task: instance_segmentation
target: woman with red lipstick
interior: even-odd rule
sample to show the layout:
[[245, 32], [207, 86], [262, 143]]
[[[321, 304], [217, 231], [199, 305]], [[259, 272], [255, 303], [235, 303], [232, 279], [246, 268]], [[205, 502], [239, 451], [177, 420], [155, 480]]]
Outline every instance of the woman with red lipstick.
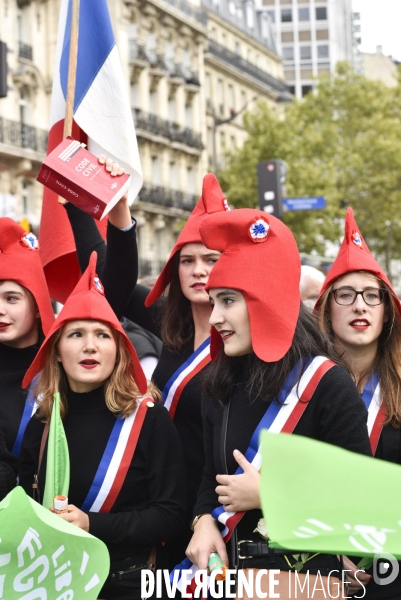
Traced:
[[[181, 232], [166, 264], [151, 291], [143, 286], [137, 285], [124, 312], [124, 316], [162, 339], [163, 346], [160, 358], [152, 377], [153, 381], [162, 392], [163, 401], [173, 419], [182, 443], [184, 451], [188, 499], [185, 517], [189, 525], [201, 478], [204, 462], [202, 421], [201, 416], [201, 381], [205, 368], [210, 361], [210, 328], [209, 323], [210, 309], [208, 295], [205, 290], [209, 275], [221, 253], [204, 246], [198, 228], [207, 215], [228, 210], [227, 202], [214, 175], [209, 174], [204, 177], [202, 195]], [[93, 220], [73, 207], [68, 207], [69, 215], [74, 231], [81, 268], [85, 265], [91, 247], [101, 248], [101, 241]], [[101, 275], [103, 267], [116, 278], [114, 285], [110, 286], [114, 291], [119, 289], [121, 263], [128, 264], [119, 258], [124, 255], [124, 246], [130, 243], [125, 241], [123, 232], [114, 231], [98, 269]], [[175, 547], [168, 545], [172, 568], [183, 559], [190, 534], [189, 528], [182, 540], [177, 536]], [[78, 224], [85, 222], [85, 234], [77, 234]], [[130, 268], [137, 269], [137, 264], [129, 264]]]
[[20, 225], [8, 218], [0, 218], [0, 387], [1, 391], [0, 404], [0, 422], [4, 432], [6, 446], [14, 455], [18, 456], [25, 428], [34, 410], [33, 396], [21, 388], [21, 383], [26, 371], [38, 351], [40, 343], [49, 330], [54, 320], [54, 315], [38, 249], [38, 242], [34, 234], [26, 232]]
[[[212, 365], [207, 373], [205, 384], [207, 393], [203, 403], [206, 463], [194, 513], [193, 526], [194, 534], [187, 550], [188, 557], [201, 569], [205, 569], [211, 552], [217, 552], [225, 564], [242, 569], [279, 569], [283, 574], [279, 584], [283, 586], [289, 580], [287, 572], [296, 568], [302, 581], [308, 570], [311, 577], [319, 571], [326, 589], [314, 590], [313, 599], [338, 597], [339, 582], [327, 577], [331, 571], [336, 571], [341, 581], [341, 565], [336, 556], [321, 554], [304, 556], [289, 550], [272, 550], [256, 531], [261, 516], [259, 493], [259, 434], [261, 429], [299, 434], [369, 455], [370, 449], [366, 426], [366, 410], [351, 377], [332, 360], [339, 361], [331, 343], [321, 333], [311, 313], [301, 302], [299, 289], [300, 259], [296, 243], [289, 229], [280, 221], [258, 210], [239, 209], [229, 213], [210, 215], [201, 225], [200, 232], [205, 245], [212, 244], [223, 253], [210, 275], [207, 287], [212, 307], [210, 319]], [[280, 597], [290, 597], [281, 586]], [[306, 589], [301, 598], [308, 597]]]
[[[401, 305], [391, 284], [383, 270], [371, 254], [353, 217], [353, 210], [348, 208], [345, 224], [345, 236], [338, 255], [327, 276], [316, 305], [315, 310], [321, 329], [333, 342], [353, 377], [368, 411], [368, 425], [372, 454], [378, 458], [401, 464]], [[367, 585], [365, 598], [371, 600], [401, 598], [401, 574], [393, 583], [378, 586], [373, 580]], [[355, 563], [346, 558], [347, 568], [356, 570]], [[358, 595], [358, 586], [352, 586], [350, 590]]]
[[[27, 493], [32, 493], [33, 476], [37, 473], [41, 441], [46, 440], [45, 425], [51, 418], [54, 393], [60, 392], [61, 411], [70, 457], [69, 511], [60, 517], [98, 537], [107, 545], [111, 560], [110, 574], [100, 594], [102, 599], [137, 600], [141, 598], [141, 571], [156, 559], [158, 568], [167, 568], [166, 553], [162, 543], [175, 538], [184, 529], [185, 487], [182, 450], [176, 430], [167, 412], [159, 402], [154, 402], [155, 387], [147, 382], [134, 349], [104, 296], [103, 287], [95, 273], [96, 256], [94, 252], [87, 270], [68, 299], [24, 378], [25, 387], [40, 373], [34, 390], [39, 409], [27, 426], [20, 455], [20, 483]], [[39, 489], [44, 490], [46, 469], [46, 449], [39, 469]]]

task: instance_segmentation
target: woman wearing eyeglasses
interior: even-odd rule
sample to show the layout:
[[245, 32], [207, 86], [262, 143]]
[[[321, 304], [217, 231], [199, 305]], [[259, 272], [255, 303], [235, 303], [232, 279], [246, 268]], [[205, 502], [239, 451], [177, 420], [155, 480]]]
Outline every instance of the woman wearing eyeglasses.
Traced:
[[[315, 308], [321, 329], [331, 338], [353, 376], [368, 411], [368, 428], [372, 452], [376, 458], [401, 464], [401, 307], [400, 302], [391, 284], [383, 270], [371, 254], [354, 220], [353, 211], [349, 208], [346, 215], [345, 236], [338, 255], [328, 274]], [[401, 599], [401, 575], [395, 581], [387, 585], [377, 585], [372, 579], [366, 589], [365, 600]], [[360, 594], [358, 586], [351, 581], [350, 593]], [[346, 559], [346, 569], [354, 569], [357, 562]]]

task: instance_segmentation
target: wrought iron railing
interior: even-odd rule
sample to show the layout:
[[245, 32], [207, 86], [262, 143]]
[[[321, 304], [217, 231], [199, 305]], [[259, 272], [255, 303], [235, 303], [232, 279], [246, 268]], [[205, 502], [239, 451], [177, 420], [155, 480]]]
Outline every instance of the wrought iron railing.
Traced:
[[13, 121], [0, 117], [0, 142], [9, 144], [23, 148], [32, 149], [36, 151], [46, 153], [47, 147], [48, 132], [16, 121]]
[[207, 24], [207, 15], [206, 11], [193, 5], [186, 0], [165, 0], [167, 4], [171, 5], [186, 15], [198, 21], [201, 25], [206, 26]]
[[20, 41], [18, 47], [18, 56], [22, 58], [27, 59], [31, 61], [33, 60], [33, 50], [32, 46], [27, 44]]
[[135, 125], [137, 129], [140, 129], [165, 137], [174, 142], [179, 142], [203, 151], [204, 146], [201, 138], [201, 134], [189, 128], [183, 127], [173, 122], [165, 120], [157, 116], [150, 113], [147, 113], [139, 109], [134, 108], [132, 111]]
[[146, 52], [145, 46], [142, 44], [138, 44], [136, 40], [134, 39], [130, 39], [129, 42], [129, 58], [130, 62], [134, 61], [135, 60], [142, 60], [148, 62], [149, 62]]
[[139, 201], [147, 202], [166, 207], [177, 208], [188, 211], [192, 211], [196, 202], [198, 199], [195, 195], [180, 191], [145, 183], [139, 193]]
[[147, 277], [158, 276], [165, 265], [165, 261], [155, 260], [143, 259], [139, 258], [139, 277]]
[[288, 87], [285, 82], [276, 78], [244, 59], [234, 52], [231, 51], [212, 40], [209, 40], [209, 51], [218, 58], [237, 68], [243, 72], [249, 74], [270, 87], [279, 92], [288, 92]]

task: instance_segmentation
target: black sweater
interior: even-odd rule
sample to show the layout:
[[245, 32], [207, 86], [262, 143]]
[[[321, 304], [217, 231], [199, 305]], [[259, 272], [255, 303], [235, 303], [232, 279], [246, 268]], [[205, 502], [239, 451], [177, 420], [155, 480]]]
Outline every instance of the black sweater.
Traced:
[[[184, 519], [185, 505], [185, 487], [182, 451], [179, 439], [168, 412], [156, 402], [152, 408], [148, 408], [132, 462], [123, 485], [110, 513], [99, 513], [89, 512], [90, 533], [102, 540], [107, 545], [112, 559], [124, 558], [154, 545], [175, 538], [187, 524]], [[70, 479], [69, 502], [80, 508], [88, 493], [115, 422], [116, 416], [106, 408], [102, 387], [88, 393], [68, 392], [68, 413], [64, 421], [64, 426], [70, 454]], [[39, 449], [44, 426], [37, 418], [33, 417], [27, 427], [20, 455], [20, 483], [28, 495], [32, 492], [31, 486], [38, 462]], [[45, 448], [39, 477], [40, 489], [44, 490], [44, 478], [46, 470], [46, 452]]]
[[[346, 449], [367, 455], [371, 455], [370, 447], [366, 424], [367, 411], [350, 376], [339, 367], [333, 367], [324, 375], [294, 431], [294, 433], [336, 445]], [[220, 443], [222, 432], [222, 423], [223, 409], [216, 399], [204, 396], [202, 406], [205, 439], [204, 443], [206, 458], [206, 463], [194, 514], [211, 513], [219, 504], [215, 490], [217, 474], [226, 472], [220, 457]], [[252, 435], [268, 406], [264, 400], [251, 398], [246, 390], [246, 378], [240, 376], [231, 399], [225, 448], [228, 473], [233, 474], [238, 466], [232, 454], [235, 448], [245, 454]], [[259, 534], [252, 533], [263, 513], [258, 509], [247, 511], [237, 527], [238, 540], [260, 540]]]
[[28, 368], [32, 362], [39, 348], [39, 344], [20, 349], [0, 344], [0, 388], [1, 392], [0, 411], [0, 423], [4, 433], [7, 450], [12, 451], [16, 439], [25, 405], [28, 389], [23, 390], [21, 386], [23, 378]]
[[[124, 316], [160, 338], [160, 318], [166, 301], [162, 297], [148, 309], [143, 305], [150, 290], [138, 284], [132, 294], [132, 281], [136, 281], [138, 270], [138, 262], [134, 228], [126, 232], [119, 230], [109, 223], [107, 234], [107, 249], [92, 218], [69, 203], [66, 207], [74, 234], [81, 270], [85, 269], [88, 263], [91, 251], [97, 250], [98, 254], [97, 272], [104, 284], [106, 297], [117, 315], [121, 318], [120, 309], [125, 303]], [[187, 519], [189, 524], [201, 479], [204, 462], [203, 443], [203, 431], [201, 415], [201, 382], [204, 372], [204, 368], [184, 388], [174, 417], [174, 421], [183, 446], [186, 468], [186, 478], [188, 486], [188, 504]], [[179, 353], [173, 352], [164, 346], [157, 366], [152, 377], [156, 386], [161, 390], [173, 374], [189, 357], [194, 351], [194, 340], [191, 340]], [[131, 276], [127, 275], [127, 269], [131, 269]]]
[[17, 458], [7, 450], [2, 429], [0, 427], [0, 501], [16, 486], [17, 467]]

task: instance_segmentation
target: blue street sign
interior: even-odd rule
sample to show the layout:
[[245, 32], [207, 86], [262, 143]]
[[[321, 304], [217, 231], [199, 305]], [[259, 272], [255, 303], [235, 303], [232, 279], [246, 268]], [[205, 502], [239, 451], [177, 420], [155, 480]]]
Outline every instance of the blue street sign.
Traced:
[[322, 197], [301, 197], [287, 198], [283, 199], [284, 210], [292, 211], [301, 210], [311, 210], [324, 209], [326, 206], [326, 198], [321, 196]]

